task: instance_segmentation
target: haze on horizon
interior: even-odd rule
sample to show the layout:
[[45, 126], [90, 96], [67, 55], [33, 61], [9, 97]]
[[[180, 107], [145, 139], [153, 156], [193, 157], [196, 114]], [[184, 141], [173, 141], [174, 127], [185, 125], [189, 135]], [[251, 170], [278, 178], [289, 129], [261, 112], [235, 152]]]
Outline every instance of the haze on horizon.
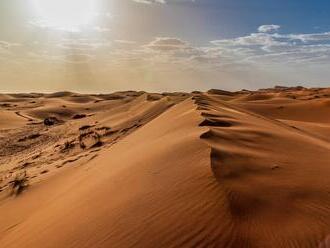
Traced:
[[299, 1], [271, 0], [258, 1], [253, 0], [96, 0], [1, 0], [0, 5], [0, 92], [46, 92], [67, 90], [83, 92], [100, 92], [133, 89], [151, 91], [180, 91], [205, 90], [211, 88], [219, 88], [231, 90], [246, 88], [252, 89], [270, 87], [276, 84], [324, 87], [329, 86], [330, 78], [330, 20], [328, 16], [330, 9], [330, 2], [325, 0], [312, 1], [304, 0]]

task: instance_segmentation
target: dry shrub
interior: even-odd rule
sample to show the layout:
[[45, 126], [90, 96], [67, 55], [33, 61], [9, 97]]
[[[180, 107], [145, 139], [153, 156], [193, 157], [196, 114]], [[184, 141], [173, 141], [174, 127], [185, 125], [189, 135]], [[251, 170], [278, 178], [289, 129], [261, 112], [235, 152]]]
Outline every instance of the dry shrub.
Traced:
[[11, 194], [18, 195], [24, 191], [28, 186], [28, 179], [26, 171], [22, 171], [24, 172], [18, 173], [16, 174], [14, 179], [10, 182]]

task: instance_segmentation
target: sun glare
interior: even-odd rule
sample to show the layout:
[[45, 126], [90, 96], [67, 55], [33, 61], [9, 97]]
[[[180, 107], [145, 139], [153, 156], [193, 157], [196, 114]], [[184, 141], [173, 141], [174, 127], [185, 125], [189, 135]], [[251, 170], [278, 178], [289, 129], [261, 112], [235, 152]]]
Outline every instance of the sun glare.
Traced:
[[95, 14], [95, 7], [94, 0], [33, 0], [34, 5], [39, 19], [38, 21], [44, 25], [48, 27], [65, 30], [76, 30], [91, 23]]

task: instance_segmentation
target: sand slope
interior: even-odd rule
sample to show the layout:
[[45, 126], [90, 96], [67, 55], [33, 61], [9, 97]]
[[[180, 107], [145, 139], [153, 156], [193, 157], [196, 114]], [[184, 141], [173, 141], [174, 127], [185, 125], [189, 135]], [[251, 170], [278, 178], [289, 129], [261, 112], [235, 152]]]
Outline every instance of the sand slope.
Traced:
[[[325, 113], [330, 113], [328, 102], [327, 89], [277, 89], [254, 92], [230, 92], [213, 90], [208, 93], [182, 94], [149, 94], [142, 92], [122, 92], [111, 95], [95, 96], [80, 96], [66, 92], [49, 95], [37, 95], [32, 108], [11, 109], [29, 118], [21, 128], [2, 131], [1, 163], [2, 189], [0, 204], [0, 247], [182, 247], [317, 247], [330, 233], [330, 166], [329, 119]], [[30, 186], [17, 196], [9, 196], [9, 180], [18, 171], [27, 170]], [[47, 128], [40, 122], [50, 114], [62, 122]], [[26, 134], [32, 131], [41, 135], [32, 139]], [[6, 103], [14, 97], [8, 96], [0, 98]], [[13, 144], [17, 138], [22, 139], [20, 146]], [[82, 113], [87, 116], [76, 119], [72, 117]], [[64, 144], [64, 140], [71, 140], [69, 145]], [[17, 99], [26, 99], [26, 94]], [[87, 146], [82, 149], [81, 142]]]
[[203, 115], [207, 119], [201, 125], [210, 127], [210, 130], [201, 136], [211, 146], [211, 164], [213, 172], [218, 181], [220, 187], [224, 189], [229, 212], [237, 233], [236, 237], [237, 247], [316, 247], [322, 237], [330, 232], [330, 196], [330, 178], [324, 176], [330, 174], [330, 146], [328, 142], [278, 121], [255, 114], [220, 101], [216, 97], [204, 96], [196, 98], [197, 103], [202, 107]]

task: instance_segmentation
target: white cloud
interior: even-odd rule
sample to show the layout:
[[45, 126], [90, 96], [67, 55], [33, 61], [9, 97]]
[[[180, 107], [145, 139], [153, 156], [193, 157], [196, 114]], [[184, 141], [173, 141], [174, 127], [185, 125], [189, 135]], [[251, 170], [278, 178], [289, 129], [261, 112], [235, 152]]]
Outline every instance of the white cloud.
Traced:
[[136, 44], [136, 41], [128, 40], [115, 40], [114, 42], [119, 44], [128, 45], [132, 45]]
[[[167, 4], [167, 3], [172, 1], [167, 0], [131, 0], [138, 3], [147, 4], [152, 4], [156, 3], [161, 4]], [[195, 0], [171, 0], [174, 2], [195, 2]]]
[[277, 31], [281, 28], [281, 26], [272, 24], [273, 25], [265, 25], [259, 26], [258, 31], [262, 33], [276, 32]]
[[170, 51], [188, 48], [189, 47], [187, 43], [184, 41], [178, 38], [168, 37], [158, 37], [144, 47], [148, 47], [147, 48], [159, 51]]
[[[171, 78], [178, 82], [180, 77], [184, 82], [205, 82], [209, 81], [216, 82], [241, 82], [240, 87], [247, 82], [258, 82], [264, 87], [261, 80], [273, 80], [280, 81], [284, 79], [288, 81], [297, 79], [302, 80], [320, 79], [322, 74], [322, 79], [330, 78], [330, 73], [328, 69], [330, 65], [330, 33], [286, 34], [275, 32], [255, 32], [244, 36], [215, 40], [205, 46], [194, 46], [187, 41], [177, 37], [156, 37], [144, 44], [130, 40], [107, 40], [103, 37], [98, 37], [87, 39], [67, 39], [48, 44], [30, 44], [33, 48], [30, 54], [31, 63], [50, 64], [60, 65], [64, 62], [69, 66], [76, 68], [90, 68], [97, 75], [106, 75], [98, 78], [115, 78], [118, 82], [132, 80], [148, 80], [156, 82], [161, 81], [165, 82]], [[0, 47], [7, 49], [10, 45], [4, 42], [0, 43]], [[41, 52], [40, 47], [45, 47], [49, 51]]]
[[[249, 35], [236, 38], [229, 39], [215, 40], [210, 42], [216, 47], [219, 58], [220, 57], [228, 59], [233, 62], [238, 61], [248, 63], [258, 64], [262, 66], [266, 64], [270, 65], [279, 64], [320, 63], [326, 61], [330, 64], [330, 32], [306, 34], [281, 34], [271, 32], [279, 29], [279, 25], [264, 25], [259, 27], [259, 33], [253, 33]], [[216, 50], [209, 50], [209, 53], [214, 51]]]
[[[244, 36], [228, 39], [223, 39], [211, 41], [211, 45], [205, 46], [193, 46], [186, 41], [177, 37], [157, 37], [144, 45], [132, 40], [116, 40], [110, 41], [98, 39], [63, 40], [56, 46], [67, 54], [74, 54], [65, 60], [71, 61], [88, 62], [92, 59], [87, 55], [93, 55], [95, 61], [99, 61], [112, 60], [108, 63], [118, 66], [123, 63], [135, 61], [139, 61], [141, 66], [145, 65], [150, 62], [162, 65], [169, 63], [177, 63], [189, 67], [196, 67], [203, 68], [207, 67], [218, 68], [231, 66], [235, 69], [235, 66], [259, 66], [257, 67], [271, 66], [296, 65], [306, 63], [315, 65], [322, 64], [330, 64], [330, 33], [292, 34], [270, 33], [258, 32]], [[44, 58], [53, 58], [54, 54], [46, 54]]]
[[323, 32], [325, 33], [321, 33], [303, 34], [297, 34], [279, 35], [275, 35], [279, 38], [286, 38], [292, 40], [298, 40], [304, 42], [315, 42], [326, 41], [330, 41], [330, 32]]
[[218, 40], [211, 41], [212, 44], [222, 46], [220, 45], [229, 46], [262, 46], [266, 47], [280, 45], [286, 44], [286, 42], [280, 40], [275, 38], [274, 35], [266, 33], [251, 33], [253, 34], [232, 39], [228, 39]]
[[134, 2], [146, 4], [159, 3], [164, 4], [167, 2], [164, 0], [133, 0]]
[[103, 33], [105, 33], [110, 31], [112, 30], [106, 27], [96, 26], [93, 28], [96, 32]]
[[8, 41], [1, 41], [0, 39], [0, 53], [1, 51], [4, 52], [8, 52], [11, 48], [20, 46], [20, 44], [16, 43], [6, 42]]

